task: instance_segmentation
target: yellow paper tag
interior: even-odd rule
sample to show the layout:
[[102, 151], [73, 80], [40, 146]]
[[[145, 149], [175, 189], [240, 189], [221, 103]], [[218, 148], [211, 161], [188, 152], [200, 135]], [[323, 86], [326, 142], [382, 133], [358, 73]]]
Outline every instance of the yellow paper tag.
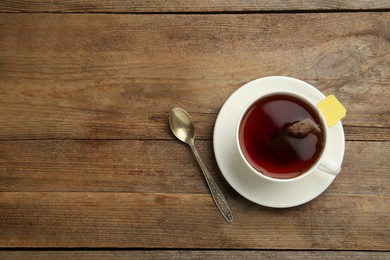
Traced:
[[336, 97], [334, 95], [330, 95], [318, 103], [318, 109], [321, 111], [325, 118], [328, 125], [328, 126], [332, 127], [333, 126], [343, 118], [346, 114], [346, 110]]

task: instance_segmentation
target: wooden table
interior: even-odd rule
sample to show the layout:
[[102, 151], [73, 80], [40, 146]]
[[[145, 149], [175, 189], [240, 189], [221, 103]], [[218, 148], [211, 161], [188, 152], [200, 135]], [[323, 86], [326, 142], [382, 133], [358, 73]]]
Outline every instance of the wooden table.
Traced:
[[[390, 243], [390, 1], [295, 1], [246, 1], [242, 0], [214, 1], [119, 1], [36, 1], [0, 1], [0, 247], [0, 258], [88, 258], [191, 259], [195, 258], [232, 259], [241, 258], [324, 259], [390, 259]], [[342, 172], [324, 193], [309, 203], [289, 209], [277, 209], [260, 206], [242, 197], [226, 182], [217, 165], [212, 146], [214, 124], [221, 107], [230, 95], [249, 80], [270, 75], [286, 75], [307, 81], [325, 94], [335, 94], [348, 110], [347, 116], [343, 121], [346, 143]], [[190, 112], [195, 122], [198, 148], [208, 168], [230, 203], [235, 219], [233, 224], [228, 224], [217, 211], [203, 177], [189, 148], [175, 139], [168, 127], [168, 113], [175, 106], [183, 107]]]

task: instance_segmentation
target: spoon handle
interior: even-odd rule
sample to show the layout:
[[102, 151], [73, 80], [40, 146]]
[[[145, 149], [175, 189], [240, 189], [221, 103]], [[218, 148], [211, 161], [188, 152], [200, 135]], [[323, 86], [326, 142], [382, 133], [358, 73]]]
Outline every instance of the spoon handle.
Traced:
[[194, 144], [190, 144], [191, 148], [195, 156], [204, 175], [212, 196], [215, 203], [221, 213], [226, 220], [227, 222], [231, 223], [233, 220], [233, 216], [231, 210], [227, 201], [215, 182], [214, 181], [211, 176], [199, 154]]

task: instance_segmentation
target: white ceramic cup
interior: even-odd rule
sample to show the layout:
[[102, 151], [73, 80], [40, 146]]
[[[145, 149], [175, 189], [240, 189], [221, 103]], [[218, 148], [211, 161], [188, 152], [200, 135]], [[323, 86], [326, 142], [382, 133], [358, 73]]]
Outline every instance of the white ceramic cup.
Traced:
[[[296, 92], [285, 90], [286, 91], [272, 93], [262, 96], [254, 98], [242, 111], [237, 124], [236, 133], [236, 145], [240, 154], [241, 158], [252, 172], [258, 176], [267, 180], [274, 182], [288, 182], [295, 181], [299, 179], [303, 178], [311, 174], [316, 174], [316, 170], [319, 170], [328, 174], [334, 175], [334, 176], [338, 175], [341, 170], [340, 165], [324, 157], [324, 152], [329, 145], [328, 130], [329, 126], [327, 126], [326, 121], [321, 111], [317, 108], [317, 104], [315, 104], [308, 98]], [[316, 161], [309, 169], [302, 173], [297, 176], [290, 178], [276, 178], [268, 176], [257, 170], [252, 166], [245, 156], [241, 148], [239, 134], [241, 124], [242, 120], [249, 108], [251, 108], [253, 104], [263, 98], [274, 95], [281, 95], [289, 95], [297, 98], [303, 101], [311, 107], [313, 111], [317, 113], [322, 123], [322, 129], [324, 136], [325, 143], [324, 144], [321, 152]]]

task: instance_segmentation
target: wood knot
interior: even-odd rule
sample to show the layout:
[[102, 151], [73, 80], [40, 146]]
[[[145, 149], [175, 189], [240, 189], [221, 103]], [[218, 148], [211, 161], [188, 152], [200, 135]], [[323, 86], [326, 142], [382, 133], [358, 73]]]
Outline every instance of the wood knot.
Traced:
[[360, 67], [361, 59], [359, 53], [355, 51], [351, 50], [339, 50], [323, 57], [318, 63], [316, 68], [316, 72], [317, 76], [321, 77], [334, 79], [337, 78], [347, 78], [352, 79], [360, 75]]

